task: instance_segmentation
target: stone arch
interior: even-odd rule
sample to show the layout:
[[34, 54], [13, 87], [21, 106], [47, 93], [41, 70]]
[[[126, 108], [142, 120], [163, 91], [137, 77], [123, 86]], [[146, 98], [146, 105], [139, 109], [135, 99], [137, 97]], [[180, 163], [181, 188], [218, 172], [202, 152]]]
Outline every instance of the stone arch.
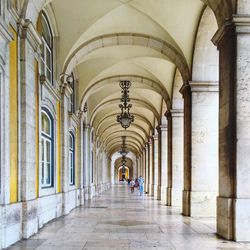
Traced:
[[[143, 122], [148, 125], [148, 126], [150, 129], [151, 130], [155, 129], [153, 127], [153, 126], [149, 120], [145, 117], [137, 113], [133, 112], [134, 115], [136, 115], [136, 119]], [[96, 134], [98, 134], [98, 132], [100, 129], [103, 123], [108, 119], [112, 117], [115, 117], [121, 113], [112, 113], [114, 114], [110, 114], [104, 117], [99, 123], [96, 130]]]
[[169, 43], [158, 38], [150, 36], [145, 34], [129, 33], [117, 33], [115, 34], [109, 34], [96, 37], [84, 43], [80, 46], [74, 51], [72, 53], [67, 59], [63, 68], [63, 72], [71, 72], [73, 68], [77, 65], [80, 60], [79, 59], [98, 49], [113, 46], [127, 45], [140, 46], [147, 47], [155, 50], [161, 53], [171, 60], [170, 61], [176, 64], [180, 71], [184, 80], [187, 81], [190, 79], [190, 71], [188, 65], [184, 56], [182, 52], [177, 49]]
[[118, 84], [116, 83], [122, 80], [128, 80], [134, 83], [134, 87], [136, 88], [137, 83], [141, 83], [146, 87], [154, 91], [162, 96], [165, 102], [167, 107], [170, 108], [170, 99], [169, 95], [164, 87], [160, 83], [146, 77], [137, 75], [116, 75], [118, 76], [113, 76], [109, 77], [99, 80], [92, 84], [88, 87], [85, 90], [80, 103], [81, 109], [83, 109], [83, 107], [89, 96], [91, 96], [98, 89], [99, 91], [101, 87], [102, 88], [112, 85], [110, 84]]
[[219, 54], [216, 47], [211, 41], [212, 38], [218, 28], [216, 20], [213, 11], [208, 7], [206, 7], [200, 20], [195, 43], [193, 55], [192, 74], [192, 81], [199, 82], [207, 82], [218, 81], [219, 73]]
[[[116, 104], [120, 102], [120, 99], [118, 98], [116, 98], [111, 100], [103, 102], [96, 106], [92, 113], [90, 117], [90, 124], [93, 124], [94, 119], [97, 113], [99, 112], [106, 107], [112, 105], [118, 105]], [[133, 98], [130, 99], [132, 103], [139, 106], [147, 109], [151, 111], [154, 115], [158, 122], [158, 124], [160, 120], [160, 116], [158, 112], [155, 108], [154, 106], [147, 102], [139, 99]]]

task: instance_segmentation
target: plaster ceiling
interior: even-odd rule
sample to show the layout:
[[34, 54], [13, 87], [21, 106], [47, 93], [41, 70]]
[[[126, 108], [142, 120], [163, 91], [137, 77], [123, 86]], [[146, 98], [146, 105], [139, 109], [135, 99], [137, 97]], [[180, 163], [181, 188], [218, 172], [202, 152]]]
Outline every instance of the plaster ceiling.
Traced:
[[[126, 135], [131, 143], [139, 146], [147, 141], [147, 137], [152, 133], [152, 129], [160, 120], [160, 116], [167, 110], [162, 110], [170, 107], [174, 78], [177, 67], [183, 77], [188, 77], [191, 67], [193, 50], [197, 30], [204, 4], [199, 0], [94, 0], [52, 0], [48, 2], [54, 13], [60, 39], [58, 63], [62, 69], [76, 72], [79, 84], [78, 99], [78, 106], [80, 110], [87, 101], [88, 107], [87, 120], [94, 128], [98, 136], [109, 146], [107, 138], [117, 136], [114, 140], [118, 144], [122, 142], [121, 136]], [[118, 107], [120, 95], [119, 78], [131, 79], [132, 85], [130, 91], [131, 102], [133, 106], [131, 111], [135, 116], [135, 123], [125, 132], [116, 122], [116, 116], [120, 111]]]

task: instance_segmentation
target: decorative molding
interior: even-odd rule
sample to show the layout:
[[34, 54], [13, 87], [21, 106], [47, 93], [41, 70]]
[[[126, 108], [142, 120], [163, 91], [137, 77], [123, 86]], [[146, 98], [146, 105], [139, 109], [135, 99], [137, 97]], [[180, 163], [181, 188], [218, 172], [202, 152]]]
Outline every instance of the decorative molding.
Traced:
[[172, 117], [183, 117], [184, 116], [184, 112], [183, 109], [173, 109], [171, 110], [170, 110]]
[[218, 92], [219, 90], [219, 83], [217, 82], [191, 82], [189, 83], [191, 91], [192, 92]]
[[179, 91], [183, 96], [189, 93], [190, 93], [190, 87], [189, 83], [184, 83], [180, 89]]
[[20, 19], [18, 23], [19, 34], [22, 39], [27, 39], [27, 40], [30, 44], [34, 50], [35, 51], [40, 52], [40, 46], [42, 45], [42, 41], [39, 34], [38, 33], [32, 23], [29, 19]]
[[55, 97], [58, 102], [61, 98], [60, 99], [60, 94], [58, 92], [51, 84], [51, 83], [48, 82], [47, 78], [43, 75], [41, 75], [40, 78], [40, 82], [53, 96], [54, 97]]
[[0, 22], [0, 36], [5, 39], [6, 42], [9, 42], [13, 40], [13, 36], [9, 30], [8, 31], [7, 25], [2, 22]]

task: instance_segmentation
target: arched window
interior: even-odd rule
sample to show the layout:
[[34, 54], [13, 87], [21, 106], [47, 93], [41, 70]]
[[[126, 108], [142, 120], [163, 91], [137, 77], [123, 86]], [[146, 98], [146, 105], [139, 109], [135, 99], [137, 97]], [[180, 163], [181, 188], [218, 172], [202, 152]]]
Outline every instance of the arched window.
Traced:
[[75, 183], [75, 137], [71, 131], [69, 134], [69, 183], [70, 185], [74, 185]]
[[42, 76], [43, 74], [52, 85], [53, 83], [53, 38], [50, 26], [48, 20], [48, 19], [44, 13], [42, 11], [42, 35], [41, 62], [41, 70]]
[[47, 109], [43, 108], [42, 111], [42, 130], [41, 134], [42, 144], [42, 160], [41, 187], [43, 188], [47, 187], [51, 187], [53, 186], [54, 166], [54, 128], [53, 119], [50, 113]]

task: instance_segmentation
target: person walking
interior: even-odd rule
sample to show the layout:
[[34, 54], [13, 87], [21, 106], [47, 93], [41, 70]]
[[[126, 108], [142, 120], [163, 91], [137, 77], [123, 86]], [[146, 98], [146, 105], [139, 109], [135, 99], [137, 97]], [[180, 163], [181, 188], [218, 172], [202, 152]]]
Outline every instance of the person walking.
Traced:
[[133, 178], [130, 183], [131, 194], [132, 193], [134, 193], [134, 190], [135, 182]]
[[142, 196], [143, 192], [143, 190], [144, 180], [142, 176], [140, 176], [138, 180], [139, 184], [139, 188], [140, 196]]

